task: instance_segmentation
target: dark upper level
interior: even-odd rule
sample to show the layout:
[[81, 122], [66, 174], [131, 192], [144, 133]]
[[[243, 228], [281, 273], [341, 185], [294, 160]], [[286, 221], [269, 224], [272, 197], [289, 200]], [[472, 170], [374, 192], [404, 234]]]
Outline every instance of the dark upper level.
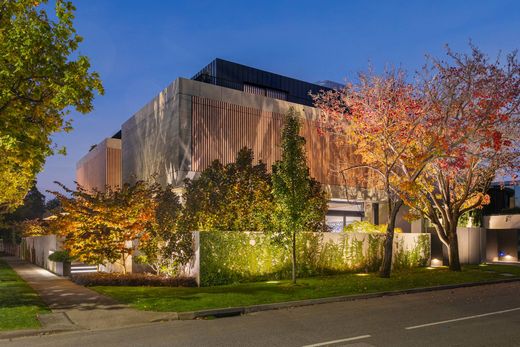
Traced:
[[321, 90], [329, 90], [332, 89], [324, 86], [303, 81], [258, 69], [217, 58], [192, 77], [192, 80], [200, 81], [255, 94], [263, 95], [269, 97], [309, 106], [313, 106], [313, 102], [309, 93], [315, 94]]

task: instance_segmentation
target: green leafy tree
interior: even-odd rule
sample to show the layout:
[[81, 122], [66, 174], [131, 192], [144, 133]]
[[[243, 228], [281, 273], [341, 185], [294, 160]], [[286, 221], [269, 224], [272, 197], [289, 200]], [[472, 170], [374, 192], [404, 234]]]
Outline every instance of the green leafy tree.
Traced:
[[265, 231], [271, 227], [270, 212], [272, 205], [271, 180], [265, 164], [261, 163], [253, 165], [253, 151], [244, 147], [237, 155], [235, 162], [223, 166], [218, 160], [214, 161], [211, 166], [204, 170], [198, 179], [192, 180], [186, 180], [184, 197], [185, 207], [181, 223], [182, 229], [211, 231], [215, 230], [230, 231]]
[[58, 199], [57, 198], [53, 198], [45, 203], [45, 207], [46, 213], [53, 214], [58, 212], [60, 208], [60, 203]]
[[149, 264], [158, 275], [173, 276], [178, 274], [180, 267], [189, 262], [193, 254], [193, 244], [192, 235], [190, 230], [182, 229], [178, 227], [182, 211], [182, 207], [178, 195], [173, 192], [171, 186], [168, 186], [163, 190], [158, 191], [154, 197], [155, 203], [155, 219], [148, 225], [149, 229], [149, 240], [139, 246], [140, 255], [137, 259], [139, 262]]
[[296, 269], [297, 265], [296, 252], [296, 236], [298, 232], [326, 230], [325, 219], [327, 208], [327, 200], [325, 195], [322, 191], [319, 183], [311, 178], [306, 161], [305, 146], [305, 140], [300, 134], [301, 125], [300, 115], [294, 108], [290, 108], [285, 117], [285, 124], [282, 134], [282, 159], [273, 166], [272, 182], [273, 188], [274, 207], [273, 214], [276, 230], [274, 239], [290, 247], [292, 255], [292, 281], [296, 284]]
[[5, 213], [22, 204], [24, 197], [30, 189], [36, 175], [43, 167], [46, 157], [53, 153], [56, 149], [50, 136], [58, 131], [71, 131], [71, 120], [67, 116], [72, 109], [82, 113], [90, 113], [95, 92], [103, 94], [103, 88], [97, 72], [89, 72], [90, 64], [87, 57], [75, 54], [82, 39], [73, 27], [74, 7], [69, 1], [57, 0], [55, 4], [55, 20], [51, 19], [46, 10], [47, 1], [21, 0], [1, 0], [0, 8], [0, 153], [0, 213]]
[[23, 200], [23, 204], [15, 209], [14, 211], [3, 215], [2, 218], [2, 222], [0, 225], [0, 238], [4, 239], [6, 242], [15, 243], [20, 242], [22, 236], [30, 229], [32, 234], [39, 223], [38, 220], [43, 217], [45, 210], [45, 196], [37, 189], [35, 181], [33, 185]]

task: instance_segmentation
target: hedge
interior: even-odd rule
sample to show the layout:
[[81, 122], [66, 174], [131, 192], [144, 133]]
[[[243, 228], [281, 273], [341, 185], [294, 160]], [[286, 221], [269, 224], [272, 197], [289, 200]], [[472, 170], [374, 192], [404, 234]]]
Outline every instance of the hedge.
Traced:
[[197, 286], [195, 279], [188, 277], [165, 277], [141, 273], [129, 273], [125, 274], [119, 273], [87, 273], [85, 274], [75, 274], [70, 277], [72, 281], [78, 284], [86, 286], [156, 286], [179, 287], [192, 287]]
[[[231, 232], [200, 232], [200, 285], [207, 286], [239, 282], [284, 279], [290, 278], [291, 268], [290, 250], [278, 244], [272, 243], [269, 237], [261, 233]], [[358, 271], [377, 271], [381, 264], [383, 251], [383, 246], [385, 235], [381, 233], [303, 233], [298, 236], [297, 243], [297, 271], [299, 277], [334, 274]], [[393, 265], [394, 269], [424, 266], [428, 264], [430, 257], [430, 234], [396, 234], [394, 241], [394, 251]]]

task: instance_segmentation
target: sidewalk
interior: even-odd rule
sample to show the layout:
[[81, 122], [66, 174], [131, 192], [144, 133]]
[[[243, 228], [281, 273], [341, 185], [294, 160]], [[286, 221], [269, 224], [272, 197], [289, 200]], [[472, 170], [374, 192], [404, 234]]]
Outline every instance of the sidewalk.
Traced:
[[53, 313], [49, 315], [43, 315], [39, 318], [44, 328], [51, 328], [64, 329], [68, 324], [70, 329], [98, 329], [115, 328], [148, 323], [169, 318], [163, 313], [136, 310], [120, 304], [113, 299], [102, 295], [82, 286], [76, 284], [65, 278], [57, 276], [39, 267], [14, 257], [2, 257], [18, 274], [25, 281], [40, 295], [42, 299], [49, 307]]

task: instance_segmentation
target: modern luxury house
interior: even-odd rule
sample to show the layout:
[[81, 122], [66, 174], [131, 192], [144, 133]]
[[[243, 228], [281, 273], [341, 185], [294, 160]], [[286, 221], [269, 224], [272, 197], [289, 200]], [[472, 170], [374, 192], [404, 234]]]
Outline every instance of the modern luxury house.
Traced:
[[[280, 142], [284, 115], [291, 106], [301, 113], [310, 174], [321, 183], [330, 196], [327, 222], [332, 229], [338, 231], [353, 221], [367, 220], [375, 224], [386, 223], [387, 213], [383, 194], [366, 186], [368, 171], [357, 175], [343, 175], [340, 169], [359, 162], [352, 148], [341, 145], [328, 134], [320, 135], [318, 131], [319, 110], [313, 107], [313, 101], [309, 94], [342, 86], [330, 81], [310, 83], [220, 59], [216, 59], [189, 79], [178, 78], [123, 124], [120, 131], [92, 148], [77, 164], [77, 182], [88, 189], [103, 189], [106, 185], [115, 186], [154, 176], [163, 184], [173, 184], [181, 193], [184, 178], [195, 178], [217, 158], [224, 164], [234, 161], [237, 152], [244, 147], [253, 149], [256, 161], [262, 161], [270, 168], [273, 163], [281, 158]], [[461, 261], [468, 263], [502, 260], [518, 260], [520, 217], [518, 209], [520, 202], [518, 187], [510, 187], [505, 190], [492, 188], [492, 206], [484, 210], [484, 228], [460, 228]], [[405, 232], [431, 232], [425, 223], [420, 221], [410, 223], [398, 216], [398, 227]], [[439, 264], [446, 261], [446, 252], [436, 235], [432, 235], [432, 258]], [[503, 209], [517, 207], [516, 214], [503, 215]]]
[[[121, 182], [130, 182], [140, 179], [149, 179], [154, 174], [162, 184], [174, 183], [181, 191], [184, 178], [194, 178], [214, 160], [218, 159], [225, 164], [234, 161], [237, 152], [244, 147], [253, 149], [256, 161], [267, 163], [268, 168], [281, 157], [280, 145], [283, 115], [292, 106], [303, 116], [303, 135], [306, 139], [306, 147], [311, 175], [321, 182], [331, 197], [330, 210], [327, 219], [330, 226], [338, 230], [353, 221], [365, 218], [373, 222], [384, 221], [384, 208], [378, 208], [381, 197], [378, 191], [367, 189], [363, 177], [344, 177], [338, 169], [358, 161], [351, 148], [342, 147], [328, 135], [319, 135], [317, 131], [319, 112], [313, 105], [310, 93], [341, 86], [337, 83], [326, 81], [314, 84], [220, 59], [215, 59], [190, 79], [178, 78], [151, 101], [125, 122], [114, 138], [105, 139], [77, 163], [77, 182], [86, 187], [102, 189], [105, 184], [113, 185], [115, 176], [120, 177]], [[115, 163], [113, 150], [117, 145], [121, 150], [121, 165], [119, 169]]]

